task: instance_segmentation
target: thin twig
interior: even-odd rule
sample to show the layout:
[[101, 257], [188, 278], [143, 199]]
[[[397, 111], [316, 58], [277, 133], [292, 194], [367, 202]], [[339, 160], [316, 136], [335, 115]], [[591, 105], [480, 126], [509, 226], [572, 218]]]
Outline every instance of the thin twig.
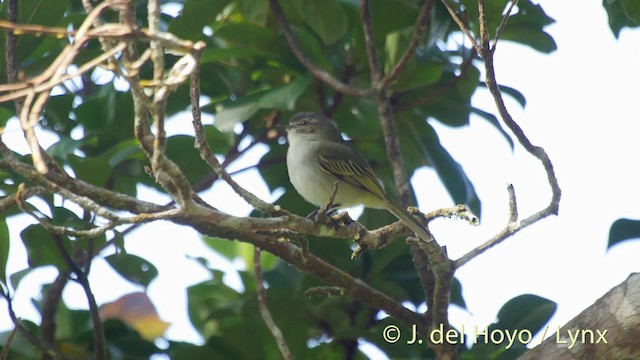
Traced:
[[[192, 123], [194, 128], [196, 140], [195, 141], [195, 146], [199, 151], [202, 158], [216, 173], [220, 179], [224, 180], [232, 189], [248, 203], [261, 212], [268, 214], [273, 214], [282, 210], [262, 200], [252, 193], [241, 187], [225, 170], [211, 151], [201, 119], [200, 100], [200, 73], [199, 64], [196, 67], [191, 75], [191, 82], [190, 91], [192, 114]], [[197, 64], [199, 63], [199, 52], [195, 56]]]
[[454, 20], [461, 30], [467, 37], [470, 41], [472, 45], [476, 50], [477, 53], [481, 53], [482, 51], [479, 44], [470, 32], [467, 26], [462, 21], [458, 16], [455, 11], [448, 2], [450, 0], [440, 0], [446, 8], [453, 20]]
[[326, 71], [322, 69], [309, 58], [306, 55], [298, 43], [290, 27], [283, 10], [278, 0], [269, 0], [270, 7], [284, 34], [291, 49], [297, 58], [314, 76], [327, 84], [337, 91], [348, 95], [369, 97], [372, 96], [372, 91], [358, 88], [340, 81]]
[[360, 14], [363, 30], [365, 42], [365, 46], [370, 72], [371, 83], [373, 88], [379, 91], [376, 86], [380, 81], [382, 76], [382, 72], [380, 68], [377, 52], [377, 48], [373, 33], [370, 4], [368, 0], [360, 0]]
[[[512, 118], [506, 107], [496, 79], [493, 58], [494, 53], [489, 47], [489, 36], [486, 27], [484, 0], [478, 0], [480, 18], [481, 40], [482, 46], [479, 54], [485, 63], [486, 81], [487, 87], [493, 97], [502, 120], [513, 133], [524, 148], [541, 162], [547, 175], [547, 180], [552, 191], [552, 196], [548, 205], [543, 209], [518, 222], [517, 204], [514, 191], [512, 186], [508, 186], [510, 212], [508, 224], [503, 230], [487, 241], [454, 262], [454, 267], [459, 268], [489, 248], [494, 246], [524, 228], [546, 217], [558, 213], [561, 191], [550, 159], [544, 149], [532, 144], [522, 129]], [[465, 32], [463, 24], [461, 28]]]
[[7, 339], [3, 347], [2, 353], [0, 353], [0, 360], [8, 360], [8, 355], [10, 350], [11, 344], [14, 338], [18, 331], [18, 327], [14, 326], [13, 330], [12, 330]]
[[54, 243], [58, 251], [69, 269], [71, 271], [76, 275], [76, 281], [80, 284], [84, 291], [89, 305], [89, 310], [93, 328], [95, 356], [97, 360], [105, 360], [107, 355], [106, 348], [106, 340], [101, 320], [99, 314], [99, 310], [88, 280], [88, 274], [81, 269], [75, 262], [62, 242], [62, 239], [56, 234], [53, 235]]
[[267, 304], [266, 297], [266, 292], [264, 286], [264, 281], [260, 261], [260, 249], [255, 246], [254, 257], [254, 271], [256, 279], [256, 287], [259, 311], [265, 324], [275, 339], [278, 347], [284, 359], [291, 360], [294, 358], [287, 344], [285, 337], [273, 319]]
[[491, 52], [494, 53], [499, 39], [502, 32], [505, 27], [508, 20], [513, 10], [513, 9], [517, 4], [519, 0], [511, 0], [508, 8], [500, 23], [495, 35], [491, 48]]
[[518, 212], [517, 209], [517, 204], [513, 185], [509, 184], [507, 188], [509, 196], [509, 217], [506, 226], [497, 234], [491, 238], [454, 261], [454, 266], [456, 269], [461, 267], [487, 250], [503, 241], [522, 228], [517, 223]]

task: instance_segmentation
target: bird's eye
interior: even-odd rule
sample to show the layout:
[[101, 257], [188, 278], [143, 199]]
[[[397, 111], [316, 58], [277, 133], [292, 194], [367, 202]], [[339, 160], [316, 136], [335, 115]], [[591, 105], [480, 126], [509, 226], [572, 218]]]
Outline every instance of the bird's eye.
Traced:
[[300, 122], [299, 120], [299, 125], [306, 125], [307, 123], [307, 121], [305, 120], [301, 120]]

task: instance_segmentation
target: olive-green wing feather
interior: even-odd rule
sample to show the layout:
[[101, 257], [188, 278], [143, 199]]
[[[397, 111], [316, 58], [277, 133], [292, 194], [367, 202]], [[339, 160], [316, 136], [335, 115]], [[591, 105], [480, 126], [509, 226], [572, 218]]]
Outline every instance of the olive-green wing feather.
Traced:
[[387, 198], [383, 189], [378, 179], [371, 168], [361, 155], [352, 150], [348, 145], [342, 144], [332, 144], [331, 149], [324, 148], [329, 151], [320, 151], [318, 154], [318, 164], [322, 170], [354, 186], [370, 192], [381, 199]]

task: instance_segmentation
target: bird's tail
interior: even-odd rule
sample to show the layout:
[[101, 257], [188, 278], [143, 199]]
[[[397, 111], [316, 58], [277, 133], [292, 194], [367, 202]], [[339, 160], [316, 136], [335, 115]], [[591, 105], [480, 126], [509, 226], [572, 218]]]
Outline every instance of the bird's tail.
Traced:
[[417, 218], [411, 214], [405, 209], [396, 203], [392, 201], [387, 201], [387, 209], [395, 216], [400, 220], [408, 227], [419, 237], [425, 241], [430, 241], [431, 238], [426, 231], [423, 225], [419, 222]]

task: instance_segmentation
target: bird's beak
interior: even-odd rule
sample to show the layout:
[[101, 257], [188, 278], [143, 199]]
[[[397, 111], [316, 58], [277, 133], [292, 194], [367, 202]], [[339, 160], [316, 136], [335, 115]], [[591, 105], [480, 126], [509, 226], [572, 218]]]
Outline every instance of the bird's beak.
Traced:
[[279, 129], [285, 130], [285, 131], [291, 128], [291, 126], [289, 125], [276, 124], [275, 127]]

